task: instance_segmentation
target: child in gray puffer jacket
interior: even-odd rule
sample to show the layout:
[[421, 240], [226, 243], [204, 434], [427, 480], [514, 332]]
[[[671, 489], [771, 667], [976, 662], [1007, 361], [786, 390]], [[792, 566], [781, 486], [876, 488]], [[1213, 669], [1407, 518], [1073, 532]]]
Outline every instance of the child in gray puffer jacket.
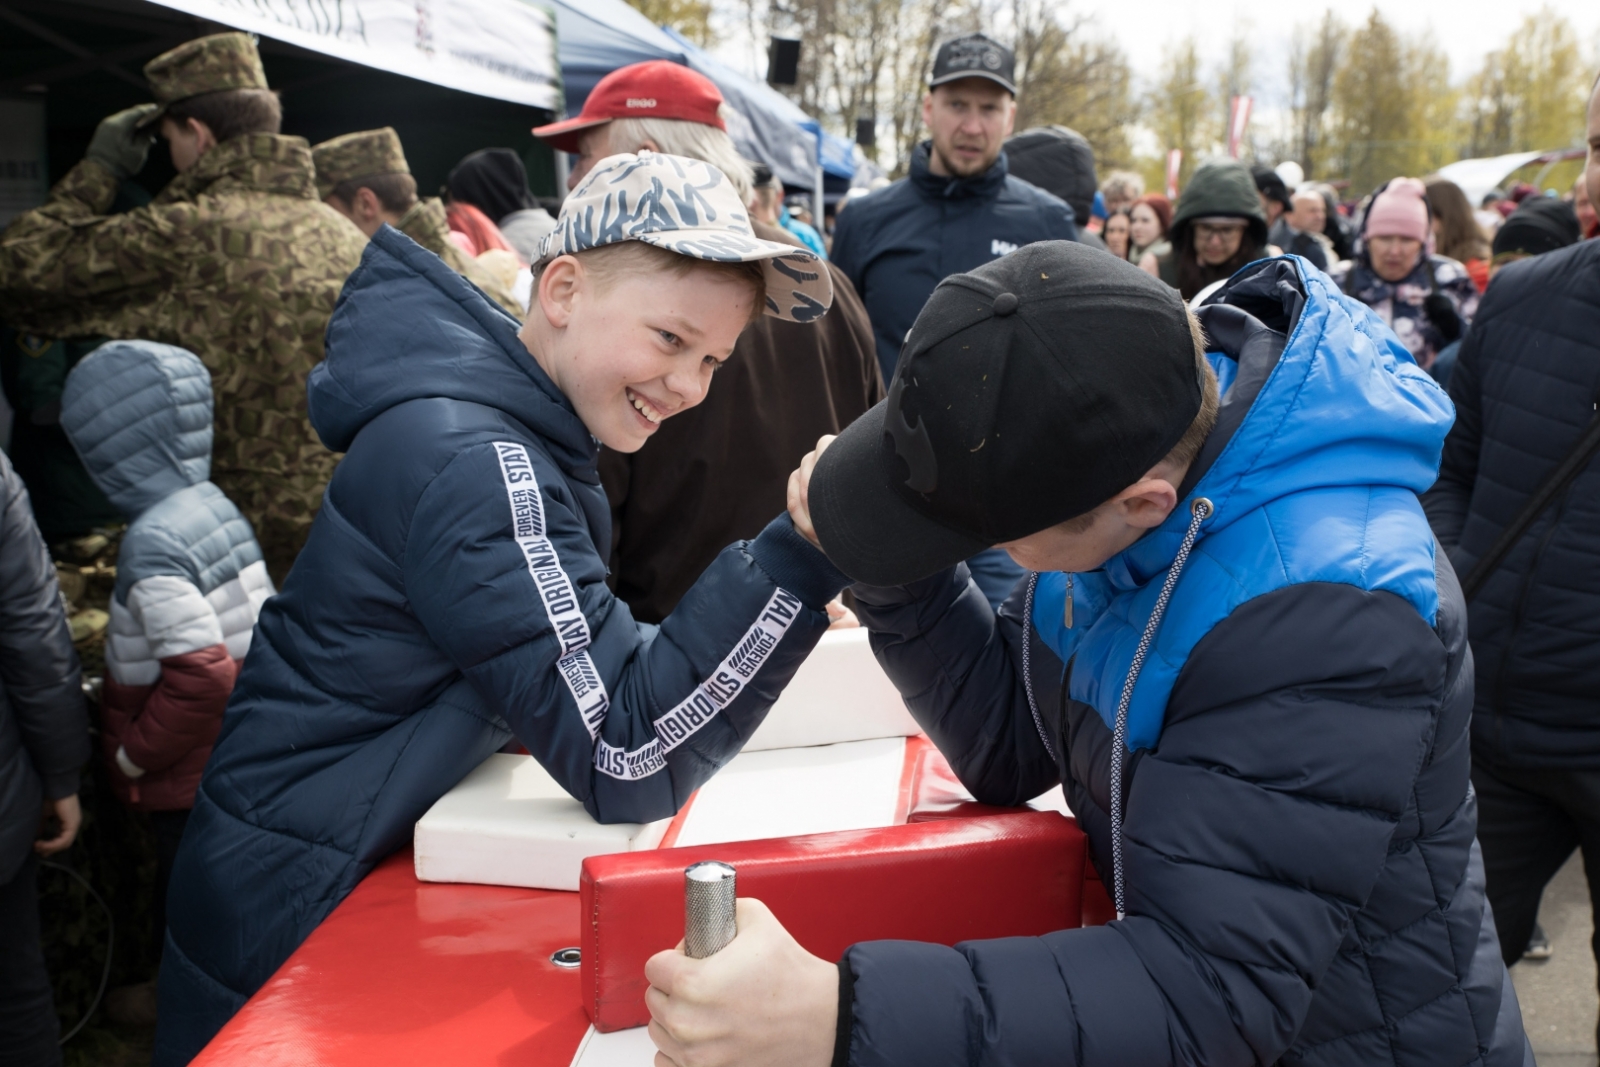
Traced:
[[112, 341], [86, 356], [68, 376], [62, 399], [61, 424], [95, 482], [131, 521], [121, 543], [107, 640], [101, 742], [113, 785], [125, 804], [150, 813], [158, 851], [157, 917], [164, 916], [165, 889], [174, 856], [261, 606], [274, 591], [249, 522], [209, 478], [212, 441], [212, 392], [210, 374], [194, 354], [170, 345], [145, 341]]

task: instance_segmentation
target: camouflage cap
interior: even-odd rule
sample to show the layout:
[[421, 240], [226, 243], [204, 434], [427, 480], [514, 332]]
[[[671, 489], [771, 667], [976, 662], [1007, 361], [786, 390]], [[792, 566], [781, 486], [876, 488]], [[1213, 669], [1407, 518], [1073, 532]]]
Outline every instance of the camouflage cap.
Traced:
[[797, 246], [764, 240], [753, 233], [744, 202], [722, 171], [706, 161], [642, 150], [637, 154], [618, 154], [601, 159], [563, 203], [556, 230], [541, 239], [539, 262], [633, 239], [687, 257], [716, 262], [761, 262], [766, 286], [765, 314], [791, 322], [811, 322], [826, 314], [833, 300], [832, 277], [815, 253]]
[[398, 134], [391, 126], [378, 129], [354, 132], [338, 136], [312, 147], [318, 196], [325, 199], [337, 185], [348, 180], [382, 174], [410, 172]]
[[144, 72], [159, 109], [139, 125], [148, 126], [159, 120], [169, 105], [194, 96], [219, 91], [245, 89], [265, 89], [269, 87], [253, 35], [241, 32], [227, 32], [191, 40], [158, 56], [145, 65]]

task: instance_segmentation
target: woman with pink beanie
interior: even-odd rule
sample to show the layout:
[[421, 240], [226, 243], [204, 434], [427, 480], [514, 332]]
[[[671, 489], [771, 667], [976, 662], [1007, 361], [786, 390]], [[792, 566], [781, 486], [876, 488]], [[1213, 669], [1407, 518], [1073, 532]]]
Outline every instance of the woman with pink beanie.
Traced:
[[1345, 293], [1371, 307], [1393, 330], [1421, 367], [1430, 370], [1439, 354], [1463, 336], [1477, 308], [1479, 296], [1465, 267], [1455, 260], [1433, 253], [1430, 211], [1423, 182], [1403, 176], [1392, 180], [1375, 193], [1368, 208], [1354, 258], [1329, 272]]

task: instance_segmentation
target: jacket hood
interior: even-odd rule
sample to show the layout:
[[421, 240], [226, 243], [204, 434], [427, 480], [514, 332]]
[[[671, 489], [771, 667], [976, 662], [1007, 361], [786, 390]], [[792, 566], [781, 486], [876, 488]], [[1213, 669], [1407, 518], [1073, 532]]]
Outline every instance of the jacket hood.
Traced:
[[75, 366], [67, 378], [62, 397], [61, 424], [92, 478], [114, 505], [131, 519], [175, 492], [208, 480], [212, 445], [212, 392], [210, 375], [197, 356], [179, 347], [148, 341], [112, 341], [98, 347]]
[[996, 196], [1003, 187], [1009, 172], [1009, 164], [1006, 152], [1002, 150], [994, 163], [982, 173], [964, 178], [936, 175], [930, 170], [931, 143], [929, 139], [918, 144], [914, 150], [909, 170], [909, 177], [913, 184], [927, 196], [948, 199]]
[[1368, 307], [1340, 293], [1330, 280], [1299, 257], [1285, 256], [1247, 266], [1207, 303], [1235, 313], [1238, 339], [1211, 345], [1225, 392], [1217, 426], [1186, 483], [1183, 500], [1166, 522], [1107, 563], [1106, 572], [1115, 588], [1139, 587], [1172, 564], [1191, 517], [1191, 502], [1202, 496], [1216, 509], [1201, 529], [1201, 538], [1212, 536], [1240, 517], [1283, 497], [1310, 489], [1362, 486], [1399, 486], [1421, 495], [1436, 480], [1444, 439], [1454, 419], [1454, 408], [1442, 389]]
[[326, 334], [326, 357], [307, 378], [310, 422], [326, 446], [336, 452], [347, 452], [362, 427], [392, 407], [415, 399], [440, 398], [474, 403], [501, 410], [544, 440], [556, 462], [580, 480], [593, 482], [597, 446], [572, 407], [517, 337], [518, 323], [434, 255], [386, 224], [375, 234], [339, 297]]
[[1254, 180], [1249, 171], [1242, 163], [1231, 159], [1214, 159], [1203, 162], [1192, 175], [1178, 202], [1172, 223], [1173, 237], [1191, 220], [1212, 216], [1240, 217], [1247, 220], [1258, 247], [1267, 244], [1266, 218]]
[[1093, 149], [1080, 133], [1064, 126], [1053, 125], [1028, 129], [1011, 137], [1006, 143], [1005, 149], [1010, 174], [1054, 194], [1072, 206], [1076, 219], [1090, 218], [1092, 205], [1098, 186]]

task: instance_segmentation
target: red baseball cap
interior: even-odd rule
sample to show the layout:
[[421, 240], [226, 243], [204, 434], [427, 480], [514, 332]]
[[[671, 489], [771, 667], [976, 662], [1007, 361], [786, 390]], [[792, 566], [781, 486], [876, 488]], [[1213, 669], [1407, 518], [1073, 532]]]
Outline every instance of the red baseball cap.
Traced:
[[601, 78], [589, 95], [579, 116], [532, 129], [532, 133], [557, 149], [574, 153], [578, 151], [578, 133], [619, 118], [657, 118], [695, 122], [726, 131], [726, 126], [717, 113], [724, 100], [715, 84], [703, 75], [679, 64], [666, 60], [653, 60], [622, 67]]

